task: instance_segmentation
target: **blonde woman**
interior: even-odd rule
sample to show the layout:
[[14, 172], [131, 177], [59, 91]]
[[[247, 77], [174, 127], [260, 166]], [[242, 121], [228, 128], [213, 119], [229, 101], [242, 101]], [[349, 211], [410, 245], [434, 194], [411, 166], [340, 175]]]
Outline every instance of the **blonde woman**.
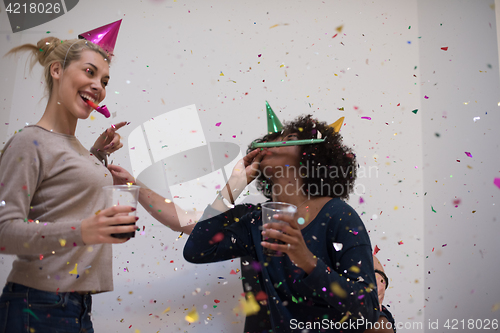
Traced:
[[112, 184], [112, 177], [100, 160], [105, 158], [106, 154], [122, 147], [114, 131], [126, 123], [121, 123], [112, 129], [108, 129], [97, 141], [91, 152], [83, 147], [75, 135], [78, 120], [88, 118], [92, 110], [85, 101], [91, 100], [98, 104], [106, 97], [106, 86], [109, 80], [109, 55], [97, 45], [82, 39], [62, 41], [52, 36], [39, 41], [37, 45], [26, 44], [13, 49], [8, 53], [31, 52], [33, 61], [43, 65], [48, 97], [48, 102], [43, 115], [36, 125], [27, 126], [7, 142], [0, 158], [0, 199], [3, 203], [0, 216], [0, 252], [17, 256], [0, 299], [0, 332], [94, 332], [89, 314], [91, 310], [91, 294], [113, 290], [111, 243], [125, 243], [127, 239], [114, 238], [110, 234], [132, 232], [137, 228], [133, 225], [120, 226], [116, 225], [135, 223], [136, 218], [122, 213], [132, 212], [133, 207], [121, 206], [105, 209], [102, 187]]

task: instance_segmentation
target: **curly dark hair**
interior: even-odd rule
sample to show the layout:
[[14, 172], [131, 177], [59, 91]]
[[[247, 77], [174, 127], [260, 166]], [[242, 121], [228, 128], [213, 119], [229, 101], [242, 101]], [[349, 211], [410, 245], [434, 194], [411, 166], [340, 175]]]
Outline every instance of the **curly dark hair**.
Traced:
[[[309, 115], [303, 115], [290, 122], [284, 122], [282, 133], [272, 133], [255, 140], [256, 143], [272, 141], [292, 133], [298, 133], [298, 140], [313, 139], [318, 138], [318, 130], [321, 134], [321, 138], [326, 138], [324, 142], [316, 144], [300, 145], [300, 169], [304, 184], [303, 187], [305, 194], [312, 197], [319, 196], [328, 196], [345, 200], [349, 198], [349, 194], [353, 191], [357, 173], [357, 168], [356, 157], [351, 149], [343, 144], [341, 135], [337, 132], [325, 122], [321, 122]], [[264, 177], [263, 173], [256, 179], [257, 185], [257, 189], [261, 191], [265, 197], [272, 199], [272, 181]], [[247, 150], [247, 154], [253, 150], [250, 144]]]

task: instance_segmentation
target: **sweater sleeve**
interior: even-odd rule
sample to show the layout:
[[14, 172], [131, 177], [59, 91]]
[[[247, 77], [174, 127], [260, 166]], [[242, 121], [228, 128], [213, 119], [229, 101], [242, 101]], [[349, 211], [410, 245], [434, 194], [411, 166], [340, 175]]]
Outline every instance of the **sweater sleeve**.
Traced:
[[317, 296], [342, 313], [350, 313], [349, 320], [363, 319], [372, 322], [376, 322], [379, 315], [379, 308], [375, 277], [372, 258], [370, 241], [363, 223], [357, 214], [349, 205], [333, 214], [327, 229], [328, 255], [329, 261], [337, 267], [330, 267], [319, 257], [316, 268], [302, 280], [306, 286], [315, 292]]
[[216, 210], [209, 205], [200, 220], [195, 226], [186, 243], [183, 253], [184, 257], [188, 262], [195, 263], [202, 263], [217, 262], [247, 255], [251, 252], [253, 247], [249, 227], [247, 224], [252, 222], [251, 205], [238, 205], [231, 209], [222, 213]]
[[36, 255], [47, 254], [60, 249], [65, 246], [71, 246], [84, 245], [81, 236], [81, 221], [67, 222], [36, 221], [29, 220], [29, 215], [32, 199], [44, 178], [43, 163], [41, 159], [43, 153], [39, 149], [37, 141], [29, 140], [18, 133], [8, 141], [0, 158], [0, 252], [6, 254], [29, 255]]

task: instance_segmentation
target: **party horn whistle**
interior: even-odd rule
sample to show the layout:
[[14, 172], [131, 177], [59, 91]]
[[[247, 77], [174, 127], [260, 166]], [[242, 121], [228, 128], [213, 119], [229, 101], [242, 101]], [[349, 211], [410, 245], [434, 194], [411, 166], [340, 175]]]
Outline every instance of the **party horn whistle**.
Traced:
[[89, 100], [86, 100], [86, 103], [97, 111], [102, 114], [107, 118], [111, 117], [110, 116], [110, 113], [106, 106], [107, 105], [99, 106], [93, 102]]
[[276, 147], [287, 146], [304, 145], [311, 144], [320, 143], [325, 141], [325, 138], [321, 139], [314, 139], [298, 140], [286, 141], [266, 142], [260, 143], [252, 142], [252, 148], [263, 148]]

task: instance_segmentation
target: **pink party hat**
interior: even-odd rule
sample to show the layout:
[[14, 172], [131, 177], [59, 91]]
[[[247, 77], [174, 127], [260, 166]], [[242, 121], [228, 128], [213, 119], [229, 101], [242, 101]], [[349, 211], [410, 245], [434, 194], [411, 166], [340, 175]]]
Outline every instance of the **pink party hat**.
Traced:
[[114, 48], [122, 19], [114, 22], [95, 29], [78, 35], [79, 39], [85, 39], [93, 43], [98, 45], [109, 54], [110, 58], [113, 54]]

